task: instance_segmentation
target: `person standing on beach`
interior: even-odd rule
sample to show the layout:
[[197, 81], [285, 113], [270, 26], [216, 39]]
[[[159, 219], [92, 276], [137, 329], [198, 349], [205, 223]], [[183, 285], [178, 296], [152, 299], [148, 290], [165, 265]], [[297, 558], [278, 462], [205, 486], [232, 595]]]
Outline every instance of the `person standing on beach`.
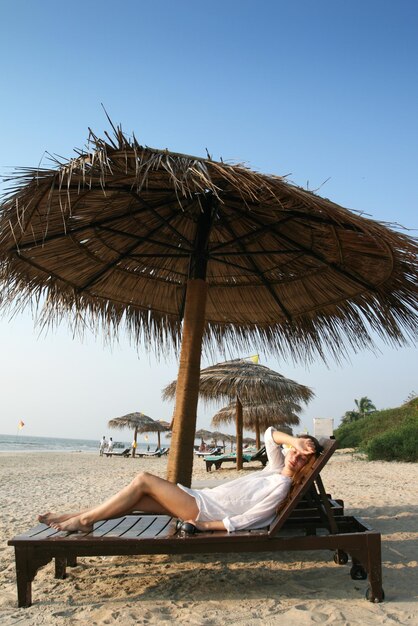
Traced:
[[102, 457], [107, 446], [107, 444], [105, 436], [103, 436], [99, 443], [99, 455]]
[[113, 452], [113, 448], [114, 444], [112, 437], [110, 437], [109, 440], [106, 452], [108, 454]]
[[[74, 532], [90, 532], [97, 521], [126, 515], [136, 510], [157, 514], [169, 514], [191, 524], [198, 530], [226, 530], [231, 533], [236, 530], [260, 528], [269, 525], [274, 518], [278, 507], [286, 498], [293, 482], [298, 480], [309, 469], [315, 458], [322, 452], [322, 448], [315, 438], [305, 435], [294, 437], [269, 427], [265, 434], [265, 444], [269, 463], [264, 469], [219, 485], [213, 488], [193, 489], [176, 484], [146, 472], [141, 472], [123, 489], [103, 503], [84, 511], [62, 515], [49, 512], [37, 517], [39, 521], [61, 531]], [[288, 446], [289, 450], [284, 457], [281, 446]]]

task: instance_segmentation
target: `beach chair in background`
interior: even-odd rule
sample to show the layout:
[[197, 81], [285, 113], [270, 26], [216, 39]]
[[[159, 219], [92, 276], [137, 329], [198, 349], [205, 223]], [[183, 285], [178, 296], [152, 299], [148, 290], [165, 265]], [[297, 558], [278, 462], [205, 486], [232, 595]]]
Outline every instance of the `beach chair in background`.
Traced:
[[18, 602], [19, 607], [29, 607], [32, 602], [31, 589], [33, 580], [39, 568], [55, 559], [55, 578], [65, 578], [67, 566], [76, 566], [77, 557], [90, 556], [162, 554], [202, 554], [235, 553], [240, 557], [243, 553], [278, 553], [282, 551], [332, 550], [336, 564], [345, 564], [351, 555], [352, 562], [350, 575], [356, 581], [368, 578], [369, 584], [365, 597], [372, 602], [381, 602], [384, 598], [381, 568], [381, 536], [357, 517], [345, 515], [342, 500], [333, 500], [325, 491], [320, 472], [338, 445], [335, 441], [329, 440], [304, 481], [294, 487], [269, 527], [250, 531], [238, 531], [231, 533], [224, 531], [200, 532], [186, 537], [177, 527], [177, 519], [166, 515], [134, 514], [96, 523], [92, 532], [67, 534], [41, 524], [7, 542], [15, 549]]
[[[222, 464], [228, 462], [232, 462], [236, 463], [236, 453], [232, 454], [228, 454], [209, 456], [205, 456], [204, 460], [206, 464], [206, 471], [209, 472], [211, 471], [213, 464], [217, 470], [221, 468]], [[242, 457], [243, 463], [247, 463], [253, 461], [260, 461], [264, 467], [267, 462], [267, 455], [265, 446], [262, 446], [259, 450], [253, 453], [246, 453], [244, 450]]]
[[167, 454], [168, 450], [168, 448], [158, 448], [153, 452], [136, 452], [136, 456], [142, 458], [151, 457], [160, 457]]
[[222, 454], [222, 450], [220, 446], [216, 447], [213, 447], [205, 451], [203, 451], [195, 450], [195, 455], [201, 457], [209, 457], [215, 455], [217, 456]]
[[114, 457], [112, 456], [120, 457], [124, 457], [126, 458], [130, 456], [131, 452], [131, 448], [130, 447], [125, 449], [121, 452], [106, 452], [105, 450], [104, 454], [108, 457]]

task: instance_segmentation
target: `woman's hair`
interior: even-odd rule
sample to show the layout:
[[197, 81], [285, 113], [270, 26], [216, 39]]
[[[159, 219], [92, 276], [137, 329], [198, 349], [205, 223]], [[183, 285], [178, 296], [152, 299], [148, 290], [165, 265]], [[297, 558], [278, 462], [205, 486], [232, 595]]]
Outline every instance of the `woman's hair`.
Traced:
[[323, 447], [316, 438], [310, 435], [302, 434], [297, 437], [311, 440], [313, 442], [315, 449], [313, 453], [309, 455], [306, 463], [296, 472], [292, 478], [292, 488], [302, 483], [310, 472], [316, 460], [321, 453], [324, 449]]
[[308, 458], [307, 463], [297, 471], [292, 478], [291, 486], [286, 498], [280, 503], [276, 511], [277, 514], [282, 510], [289, 501], [293, 495], [293, 493], [297, 486], [304, 482], [306, 477], [310, 474], [311, 470], [319, 455], [323, 452], [324, 448], [315, 437], [306, 434], [297, 435], [300, 438], [308, 438], [314, 443], [315, 451]]

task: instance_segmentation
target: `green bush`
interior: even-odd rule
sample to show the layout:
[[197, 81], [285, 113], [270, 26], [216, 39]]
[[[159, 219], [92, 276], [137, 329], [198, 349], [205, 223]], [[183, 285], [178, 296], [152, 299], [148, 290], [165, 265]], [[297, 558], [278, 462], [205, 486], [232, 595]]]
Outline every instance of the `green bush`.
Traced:
[[369, 460], [387, 460], [418, 461], [418, 397], [396, 408], [381, 410], [350, 423], [341, 425], [334, 434], [341, 448], [355, 448], [367, 452]]
[[411, 420], [406, 423], [400, 428], [394, 429], [378, 435], [370, 440], [366, 446], [366, 450], [369, 460], [403, 461], [412, 462], [418, 461], [418, 425], [417, 420]]
[[358, 422], [352, 422], [354, 423], [344, 424], [339, 427], [334, 434], [338, 442], [340, 448], [354, 448], [358, 447], [361, 443], [362, 439], [362, 434]]

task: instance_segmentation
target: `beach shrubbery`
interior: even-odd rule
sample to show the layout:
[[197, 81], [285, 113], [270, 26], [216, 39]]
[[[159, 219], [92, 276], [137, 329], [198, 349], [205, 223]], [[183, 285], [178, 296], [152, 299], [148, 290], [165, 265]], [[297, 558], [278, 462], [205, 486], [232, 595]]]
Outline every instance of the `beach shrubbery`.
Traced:
[[363, 417], [354, 422], [341, 425], [335, 432], [335, 436], [341, 448], [356, 448], [366, 453], [370, 460], [377, 460], [418, 461], [418, 398], [415, 398], [399, 407], [375, 412], [368, 416]]
[[393, 461], [391, 460], [414, 462], [418, 461], [418, 419], [405, 423], [401, 428], [388, 431], [371, 439], [367, 445], [366, 450], [369, 460], [382, 460]]

